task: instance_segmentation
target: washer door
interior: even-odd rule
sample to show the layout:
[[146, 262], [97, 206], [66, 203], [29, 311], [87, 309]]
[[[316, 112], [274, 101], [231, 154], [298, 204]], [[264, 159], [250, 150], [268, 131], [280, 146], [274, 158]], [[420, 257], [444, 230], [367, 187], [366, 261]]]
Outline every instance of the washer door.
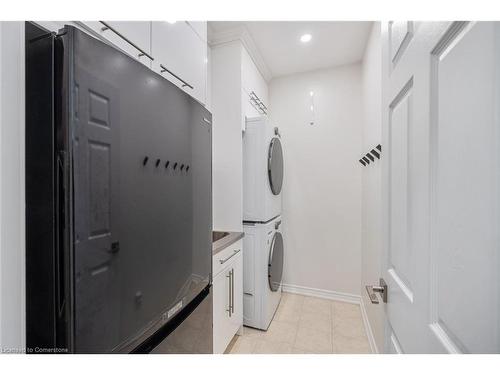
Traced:
[[278, 137], [274, 137], [270, 144], [268, 156], [268, 173], [269, 181], [272, 193], [276, 195], [280, 194], [282, 188], [283, 178], [283, 157], [281, 141]]
[[284, 252], [283, 245], [283, 238], [280, 232], [276, 232], [273, 237], [270, 249], [268, 267], [268, 274], [269, 286], [272, 291], [278, 291], [280, 287], [282, 279], [283, 267]]

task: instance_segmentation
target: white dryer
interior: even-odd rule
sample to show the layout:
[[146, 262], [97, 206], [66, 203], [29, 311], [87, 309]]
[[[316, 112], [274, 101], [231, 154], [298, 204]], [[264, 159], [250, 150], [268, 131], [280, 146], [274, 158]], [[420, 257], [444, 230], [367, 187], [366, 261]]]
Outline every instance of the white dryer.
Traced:
[[282, 291], [282, 280], [284, 256], [284, 249], [283, 238], [280, 231], [281, 215], [266, 223], [244, 223], [243, 254], [243, 293], [243, 321], [244, 325], [263, 330], [267, 330], [280, 302]]
[[243, 221], [266, 222], [281, 214], [282, 204], [282, 198], [281, 193], [284, 173], [283, 152], [278, 128], [273, 127], [266, 116], [250, 118], [246, 120], [246, 129], [243, 138]]

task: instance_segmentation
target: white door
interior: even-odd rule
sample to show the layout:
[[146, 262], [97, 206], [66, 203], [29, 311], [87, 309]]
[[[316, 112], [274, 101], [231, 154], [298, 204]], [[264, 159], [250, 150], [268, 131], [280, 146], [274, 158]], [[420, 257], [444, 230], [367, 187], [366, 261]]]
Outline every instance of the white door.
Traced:
[[499, 190], [500, 82], [500, 24], [488, 22], [390, 22], [382, 26], [383, 51], [383, 185], [385, 261], [383, 276], [388, 285], [386, 337], [386, 351], [409, 353], [500, 353], [500, 311]]

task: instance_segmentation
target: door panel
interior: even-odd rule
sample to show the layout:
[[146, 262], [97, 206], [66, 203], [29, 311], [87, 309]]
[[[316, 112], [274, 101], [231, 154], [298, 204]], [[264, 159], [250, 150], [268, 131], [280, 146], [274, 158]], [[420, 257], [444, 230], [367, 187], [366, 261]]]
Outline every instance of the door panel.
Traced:
[[389, 24], [389, 30], [391, 42], [390, 49], [390, 55], [391, 61], [395, 64], [401, 55], [403, 55], [405, 49], [408, 45], [413, 35], [413, 21], [394, 21]]
[[113, 243], [118, 240], [119, 204], [118, 200], [120, 173], [120, 132], [118, 107], [109, 105], [117, 100], [118, 91], [113, 87], [98, 79], [77, 66], [75, 70], [75, 121], [74, 158], [75, 250], [75, 264], [76, 280], [75, 284], [76, 332], [75, 344], [77, 352], [103, 352], [111, 349], [119, 340], [119, 295], [117, 272], [118, 256], [113, 249]]
[[383, 140], [387, 151], [383, 163], [383, 187], [385, 255], [384, 276], [389, 288], [387, 306], [386, 351], [397, 353], [442, 353], [467, 352], [475, 353], [500, 352], [500, 295], [498, 231], [498, 146], [499, 116], [498, 107], [499, 25], [491, 22], [393, 22], [383, 25]]
[[431, 142], [433, 146], [431, 162], [433, 173], [431, 184], [433, 190], [431, 212], [433, 222], [431, 242], [433, 276], [431, 285], [432, 299], [432, 327], [438, 341], [446, 351], [471, 352], [499, 352], [498, 305], [499, 285], [498, 278], [499, 268], [495, 260], [498, 256], [496, 185], [497, 164], [496, 153], [498, 124], [495, 119], [497, 105], [493, 99], [498, 85], [492, 77], [495, 67], [495, 23], [459, 23], [442, 38], [443, 42], [432, 53], [432, 103], [433, 109]]
[[408, 135], [411, 122], [411, 104], [412, 100], [411, 87], [402, 91], [391, 105], [391, 111], [389, 129], [390, 135], [389, 144], [391, 168], [390, 193], [390, 215], [391, 225], [389, 255], [390, 266], [390, 274], [394, 276], [394, 280], [399, 283], [402, 290], [407, 292], [406, 294], [411, 303], [413, 299], [411, 289], [412, 271], [412, 259], [411, 248], [408, 243]]

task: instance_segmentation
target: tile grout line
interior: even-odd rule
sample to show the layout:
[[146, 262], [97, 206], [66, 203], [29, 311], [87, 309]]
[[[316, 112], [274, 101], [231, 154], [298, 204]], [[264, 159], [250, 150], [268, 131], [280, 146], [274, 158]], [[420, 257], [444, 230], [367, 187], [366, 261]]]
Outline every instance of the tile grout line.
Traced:
[[300, 311], [299, 314], [300, 314], [299, 319], [296, 324], [296, 330], [295, 335], [292, 346], [292, 351], [294, 348], [298, 348], [296, 346], [296, 344], [300, 322], [302, 319], [302, 313], [304, 301], [303, 301], [299, 311]]
[[331, 318], [331, 322], [332, 326], [331, 326], [332, 344], [332, 352], [334, 355], [336, 351], [334, 339], [334, 335], [335, 317], [335, 307], [334, 302], [331, 302], [331, 314], [332, 314]]

